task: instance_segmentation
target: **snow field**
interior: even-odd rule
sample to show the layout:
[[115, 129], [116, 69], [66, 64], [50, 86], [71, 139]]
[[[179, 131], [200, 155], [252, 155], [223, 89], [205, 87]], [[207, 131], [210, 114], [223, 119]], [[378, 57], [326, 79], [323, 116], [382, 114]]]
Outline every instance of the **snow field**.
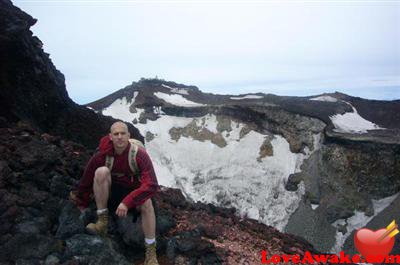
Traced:
[[[184, 127], [193, 121], [193, 118], [177, 117], [162, 115], [155, 121], [149, 121], [145, 124], [135, 124], [144, 136], [148, 131], [155, 135], [154, 139], [146, 144], [146, 148], [152, 158], [158, 180], [161, 185], [180, 188], [184, 194], [194, 200], [237, 209], [240, 215], [252, 218], [282, 230], [286, 224], [291, 213], [295, 212], [304, 190], [302, 186], [295, 192], [286, 191], [284, 185], [289, 175], [298, 171], [304, 159], [309, 155], [291, 153], [288, 142], [281, 136], [275, 135], [271, 142], [274, 154], [273, 156], [264, 158], [258, 163], [259, 150], [266, 136], [252, 130], [240, 140], [239, 135], [240, 131], [244, 125], [233, 121], [231, 122], [232, 131], [228, 134], [224, 131], [222, 135], [227, 143], [225, 147], [221, 148], [207, 140], [201, 141], [181, 136], [178, 141], [172, 140], [168, 131], [173, 127], [180, 128]], [[128, 122], [138, 117], [143, 110], [137, 109], [138, 113], [129, 113], [129, 103], [124, 99], [116, 101], [102, 112]], [[217, 120], [215, 115], [208, 115], [194, 119], [196, 124], [216, 134]]]

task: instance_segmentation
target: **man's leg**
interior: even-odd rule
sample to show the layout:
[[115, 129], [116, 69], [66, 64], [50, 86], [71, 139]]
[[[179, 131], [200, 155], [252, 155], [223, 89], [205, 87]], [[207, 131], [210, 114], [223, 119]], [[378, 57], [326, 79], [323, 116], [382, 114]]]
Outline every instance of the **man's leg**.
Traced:
[[91, 223], [86, 226], [88, 232], [95, 234], [99, 234], [104, 235], [107, 233], [108, 223], [108, 215], [107, 204], [110, 192], [111, 182], [111, 175], [109, 169], [106, 167], [100, 167], [95, 171], [95, 175], [93, 184], [93, 188], [97, 209], [97, 214], [98, 218], [96, 223]]
[[145, 265], [158, 265], [156, 253], [156, 244], [155, 240], [156, 228], [156, 221], [155, 214], [153, 206], [151, 199], [148, 199], [145, 203], [138, 207], [137, 206], [137, 210], [141, 212], [142, 228], [144, 233], [145, 239], [146, 254], [145, 255]]
[[100, 167], [95, 171], [95, 175], [93, 185], [93, 190], [95, 198], [96, 204], [98, 210], [105, 209], [107, 208], [107, 204], [109, 196], [111, 184], [111, 177], [110, 170], [106, 167]]
[[141, 213], [142, 223], [142, 227], [144, 234], [145, 238], [150, 239], [155, 239], [156, 221], [153, 205], [151, 199], [148, 199], [145, 203], [138, 207], [137, 206], [137, 210]]

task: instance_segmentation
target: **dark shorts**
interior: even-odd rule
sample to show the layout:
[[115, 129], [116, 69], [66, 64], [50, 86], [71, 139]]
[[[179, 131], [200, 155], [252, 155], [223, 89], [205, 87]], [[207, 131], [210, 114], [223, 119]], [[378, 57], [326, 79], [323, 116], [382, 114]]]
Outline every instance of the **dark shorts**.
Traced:
[[[126, 187], [113, 183], [111, 187], [110, 197], [108, 201], [108, 206], [109, 212], [113, 215], [115, 215], [115, 212], [119, 205], [122, 201], [132, 190]], [[130, 209], [129, 212], [132, 213], [133, 217], [133, 221], [135, 222], [139, 214], [139, 212], [135, 209]]]

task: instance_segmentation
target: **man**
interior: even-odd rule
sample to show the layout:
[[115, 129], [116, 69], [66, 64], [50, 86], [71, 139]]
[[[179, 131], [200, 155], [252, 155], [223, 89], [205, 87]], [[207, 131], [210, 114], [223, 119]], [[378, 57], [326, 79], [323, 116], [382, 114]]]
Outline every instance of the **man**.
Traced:
[[[93, 191], [97, 209], [97, 222], [86, 225], [87, 232], [104, 235], [107, 233], [108, 221], [108, 210], [114, 212], [118, 217], [122, 218], [126, 217], [130, 209], [139, 211], [142, 218], [142, 226], [145, 238], [145, 246], [146, 250], [145, 259], [145, 265], [157, 265], [155, 234], [156, 226], [154, 209], [150, 198], [159, 190], [159, 186], [156, 177], [151, 160], [144, 148], [138, 147], [136, 152], [135, 161], [140, 174], [140, 180], [133, 171], [129, 159], [133, 157], [129, 155], [131, 150], [130, 135], [126, 124], [120, 121], [114, 123], [110, 129], [110, 134], [101, 140], [99, 150], [90, 160], [87, 165], [77, 191], [71, 192], [71, 198], [81, 211], [89, 206], [90, 195]], [[110, 157], [114, 158], [111, 164], [108, 164]]]

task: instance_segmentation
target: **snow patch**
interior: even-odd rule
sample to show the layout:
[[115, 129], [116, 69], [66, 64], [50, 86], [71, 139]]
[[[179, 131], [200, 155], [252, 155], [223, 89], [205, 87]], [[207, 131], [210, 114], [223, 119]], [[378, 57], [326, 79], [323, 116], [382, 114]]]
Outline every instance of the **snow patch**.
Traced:
[[314, 210], [318, 208], [319, 204], [311, 204], [311, 208]]
[[218, 122], [215, 115], [209, 114], [205, 116], [196, 120], [197, 122], [196, 121], [197, 126], [201, 126], [204, 128], [205, 128], [214, 133], [218, 133], [217, 128]]
[[161, 86], [165, 87], [166, 88], [172, 89], [173, 88], [167, 85], [163, 84]]
[[286, 225], [288, 217], [297, 207], [304, 190], [300, 189], [296, 192], [287, 192], [284, 188], [284, 184], [290, 174], [294, 173], [298, 165], [302, 160], [302, 155], [294, 154], [289, 151], [289, 145], [283, 137], [277, 136], [271, 143], [274, 149], [274, 156], [264, 158], [260, 164], [257, 160], [259, 147], [264, 140], [264, 135], [252, 131], [240, 141], [230, 141], [224, 148], [220, 148], [209, 142], [200, 142], [181, 137], [176, 146], [177, 152], [172, 151], [169, 147], [174, 165], [171, 169], [179, 187], [194, 200], [238, 209], [240, 215], [251, 217], [281, 229]]
[[339, 253], [342, 249], [343, 245], [345, 241], [352, 232], [354, 230], [359, 229], [363, 227], [371, 220], [394, 201], [400, 193], [378, 200], [372, 200], [374, 211], [374, 215], [369, 217], [363, 213], [365, 212], [355, 211], [353, 216], [349, 218], [345, 219], [340, 219], [334, 222], [332, 225], [337, 228], [341, 225], [347, 225], [347, 233], [343, 235], [340, 231], [336, 233], [336, 243], [330, 251], [332, 253]]
[[320, 101], [331, 102], [335, 102], [339, 101], [335, 98], [331, 96], [318, 96], [320, 97], [311, 98], [310, 100]]
[[[123, 120], [123, 121], [131, 123], [135, 118], [138, 120], [140, 116], [140, 114], [144, 112], [144, 109], [140, 109], [136, 108], [137, 112], [132, 114], [129, 110], [132, 103], [131, 101], [127, 101], [126, 97], [121, 98], [123, 99], [118, 99], [113, 102], [110, 106], [102, 110], [102, 114], [107, 116], [111, 116], [117, 119]], [[134, 102], [138, 92], [134, 92], [134, 96], [133, 101]]]
[[177, 106], [186, 107], [191, 107], [206, 106], [206, 104], [202, 104], [198, 103], [188, 100], [181, 95], [177, 95], [177, 94], [170, 95], [165, 93], [159, 92], [155, 92], [154, 95], [159, 98], [169, 103]]
[[322, 145], [322, 133], [317, 133], [319, 134], [314, 134], [313, 137], [313, 144], [314, 148], [313, 152], [317, 151], [317, 150], [321, 149]]
[[172, 91], [170, 92], [184, 95], [189, 95], [188, 91], [186, 89], [174, 88], [170, 90]]
[[86, 106], [86, 108], [91, 110], [95, 112], [96, 114], [97, 112], [97, 111], [91, 107], [90, 106]]
[[139, 93], [138, 91], [134, 91], [134, 92], [131, 104], [133, 104], [135, 102], [136, 98]]
[[337, 114], [329, 117], [335, 127], [334, 131], [342, 133], [367, 133], [368, 130], [385, 129], [367, 120], [360, 116], [355, 108], [352, 105], [353, 112], [347, 112], [343, 114]]
[[189, 95], [188, 90], [184, 88], [171, 87], [164, 84], [162, 84], [162, 86], [170, 89], [172, 93], [175, 93], [185, 95]]
[[157, 114], [158, 115], [164, 115], [165, 113], [166, 112], [162, 111], [162, 107], [160, 106], [153, 106], [153, 113]]
[[249, 218], [256, 220], [258, 220], [260, 216], [259, 214], [259, 210], [255, 207], [248, 209], [247, 216]]
[[263, 96], [255, 95], [245, 95], [247, 96], [239, 97], [230, 97], [230, 99], [235, 100], [250, 99], [259, 99], [263, 98]]

